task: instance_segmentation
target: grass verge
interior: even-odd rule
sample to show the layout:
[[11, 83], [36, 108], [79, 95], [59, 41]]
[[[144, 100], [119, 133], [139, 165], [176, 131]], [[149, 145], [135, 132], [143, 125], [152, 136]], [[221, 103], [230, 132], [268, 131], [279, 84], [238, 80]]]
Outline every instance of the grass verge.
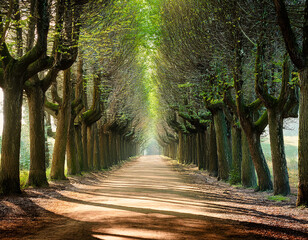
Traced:
[[280, 195], [276, 195], [272, 196], [268, 196], [268, 200], [279, 202], [286, 201], [290, 201], [290, 198]]

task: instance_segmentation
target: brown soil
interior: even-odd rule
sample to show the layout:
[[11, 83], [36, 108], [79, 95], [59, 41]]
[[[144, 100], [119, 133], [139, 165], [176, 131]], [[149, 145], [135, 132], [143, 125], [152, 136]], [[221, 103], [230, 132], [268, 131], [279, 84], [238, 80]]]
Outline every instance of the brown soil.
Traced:
[[295, 196], [291, 196], [289, 201], [279, 203], [267, 200], [269, 193], [255, 193], [250, 189], [233, 188], [226, 183], [220, 182], [191, 166], [182, 166], [168, 159], [157, 156], [147, 156], [127, 162], [119, 169], [115, 169], [109, 172], [92, 173], [82, 177], [74, 177], [67, 181], [52, 183], [49, 189], [27, 189], [22, 196], [0, 198], [0, 239], [176, 239], [308, 239], [308, 210], [295, 208], [294, 203]]

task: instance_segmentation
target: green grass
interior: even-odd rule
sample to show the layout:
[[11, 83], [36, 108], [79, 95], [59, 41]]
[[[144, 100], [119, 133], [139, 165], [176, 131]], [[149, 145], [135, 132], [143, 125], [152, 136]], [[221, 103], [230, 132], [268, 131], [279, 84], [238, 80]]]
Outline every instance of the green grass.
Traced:
[[[298, 154], [298, 148], [296, 146], [290, 145], [285, 145], [285, 153], [287, 158], [290, 159], [296, 159]], [[267, 142], [262, 142], [262, 147], [264, 154], [266, 158], [270, 158], [271, 154], [270, 144]]]
[[[297, 188], [298, 182], [298, 162], [297, 158], [298, 154], [298, 148], [295, 146], [286, 144], [285, 147], [285, 152], [287, 160], [288, 171], [289, 175], [290, 186], [296, 188]], [[270, 148], [270, 144], [267, 142], [262, 142], [262, 148], [270, 170], [272, 177], [272, 165]]]
[[268, 196], [268, 200], [279, 202], [286, 201], [290, 201], [290, 198], [280, 195], [277, 195], [273, 196]]
[[[51, 180], [50, 177], [51, 168], [47, 168], [46, 171], [47, 180], [50, 181]], [[64, 172], [65, 170], [64, 174], [66, 178], [68, 175], [67, 174], [67, 170], [66, 166]]]
[[47, 168], [46, 171], [47, 180], [49, 181], [50, 180], [50, 176], [51, 168]]
[[21, 189], [23, 189], [27, 187], [27, 183], [29, 175], [29, 171], [25, 170], [21, 170], [20, 173], [20, 185]]

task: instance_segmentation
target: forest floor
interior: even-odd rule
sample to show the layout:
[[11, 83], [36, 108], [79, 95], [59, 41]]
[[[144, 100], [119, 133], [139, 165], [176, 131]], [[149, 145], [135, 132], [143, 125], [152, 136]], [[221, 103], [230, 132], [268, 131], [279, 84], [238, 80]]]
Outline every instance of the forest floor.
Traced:
[[227, 183], [219, 182], [191, 165], [183, 166], [170, 159], [157, 156], [145, 156], [125, 163], [120, 167], [105, 172], [89, 173], [84, 176], [70, 177], [68, 181], [52, 182], [49, 188], [39, 189], [26, 189], [22, 196], [0, 197], [0, 239], [138, 239], [187, 239], [191, 240], [196, 239], [308, 239], [308, 209], [296, 208], [295, 203], [296, 196], [292, 195], [286, 200], [279, 202], [268, 200], [272, 193], [262, 192], [255, 193], [252, 189], [245, 189], [231, 186]]

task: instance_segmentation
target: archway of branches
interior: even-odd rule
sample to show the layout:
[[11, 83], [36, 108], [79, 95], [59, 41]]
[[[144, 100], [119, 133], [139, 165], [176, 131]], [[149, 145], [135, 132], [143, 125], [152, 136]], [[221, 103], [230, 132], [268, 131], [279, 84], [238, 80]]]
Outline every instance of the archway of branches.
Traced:
[[[6, 0], [1, 2], [0, 35], [0, 85], [3, 90], [3, 124], [1, 163], [1, 189], [4, 194], [20, 192], [20, 166], [30, 169], [27, 185], [40, 186], [47, 185], [46, 168], [50, 168], [50, 179], [65, 179], [65, 169], [72, 175], [85, 171], [107, 168], [129, 157], [143, 153], [160, 153], [175, 159], [182, 163], [193, 163], [222, 180], [261, 190], [273, 190], [275, 194], [290, 195], [289, 176], [293, 176], [288, 166], [292, 164], [285, 150], [283, 131], [285, 119], [297, 118], [300, 104], [298, 171], [298, 205], [307, 205], [308, 193], [307, 175], [308, 153], [304, 147], [308, 141], [306, 125], [305, 90], [307, 74], [306, 52], [307, 44], [306, 30], [308, 11], [307, 1], [283, 1], [279, 0], [249, 1], [148, 0], [144, 1], [132, 0], [69, 1], [55, 0]], [[268, 125], [271, 157], [266, 157], [261, 142], [261, 137]], [[26, 142], [23, 138], [25, 134], [29, 136], [29, 159], [20, 158], [21, 149]], [[301, 83], [301, 98], [299, 100], [299, 87]], [[53, 150], [48, 151], [52, 140]]]

